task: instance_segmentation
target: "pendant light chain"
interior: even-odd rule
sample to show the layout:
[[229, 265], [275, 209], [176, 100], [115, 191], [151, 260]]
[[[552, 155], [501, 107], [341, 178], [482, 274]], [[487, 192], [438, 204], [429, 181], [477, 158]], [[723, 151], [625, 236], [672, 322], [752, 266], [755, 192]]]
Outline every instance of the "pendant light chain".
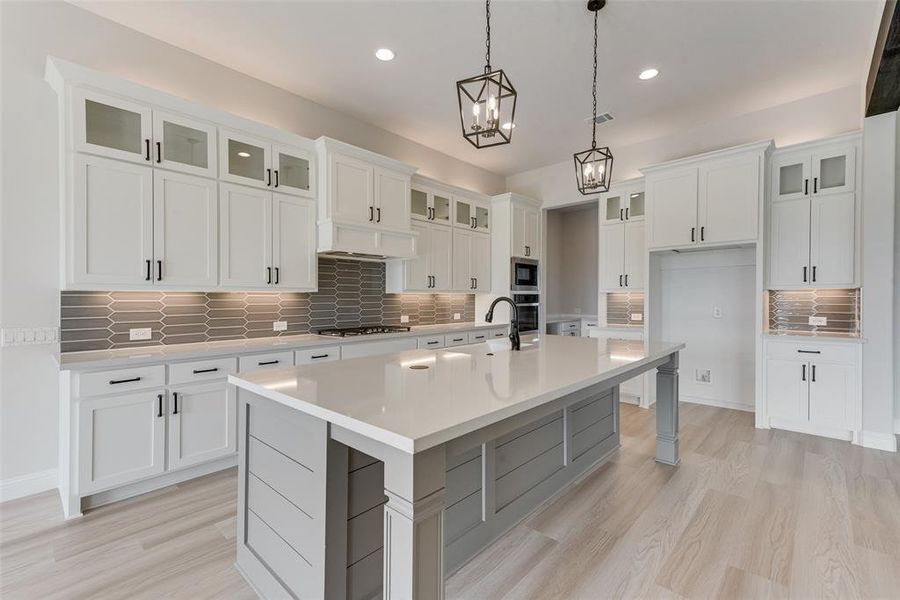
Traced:
[[597, 98], [597, 63], [598, 27], [598, 15], [599, 11], [594, 11], [594, 39], [593, 76], [593, 108], [592, 131], [592, 148], [596, 148], [596, 134]]
[[490, 0], [486, 0], [486, 50], [485, 61], [486, 59], [485, 73], [489, 73], [491, 71], [490, 62], [491, 40], [490, 17]]

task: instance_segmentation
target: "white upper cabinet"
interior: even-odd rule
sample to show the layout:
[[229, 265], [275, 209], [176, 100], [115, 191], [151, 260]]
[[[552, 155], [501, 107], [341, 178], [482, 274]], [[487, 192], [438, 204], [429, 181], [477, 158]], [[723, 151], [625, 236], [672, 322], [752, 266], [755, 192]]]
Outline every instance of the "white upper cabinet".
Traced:
[[453, 208], [454, 218], [453, 223], [455, 227], [471, 229], [475, 231], [486, 233], [490, 232], [491, 221], [490, 216], [490, 203], [486, 200], [478, 200], [459, 195], [453, 196]]
[[453, 290], [463, 292], [486, 292], [491, 290], [490, 271], [491, 252], [490, 247], [490, 237], [486, 234], [460, 229], [453, 229]]
[[200, 176], [215, 178], [217, 174], [217, 138], [215, 125], [158, 110], [153, 110], [153, 136], [154, 140], [152, 157], [154, 166]]
[[75, 150], [122, 160], [146, 164], [151, 164], [152, 127], [151, 106], [92, 91], [74, 88], [72, 92], [71, 116], [72, 122], [71, 134]]
[[471, 255], [470, 255], [472, 275], [474, 279], [474, 284], [472, 290], [476, 292], [490, 292], [492, 287], [491, 272], [491, 239], [489, 235], [476, 233], [471, 236]]
[[157, 285], [178, 288], [215, 288], [218, 278], [218, 203], [216, 182], [206, 178], [158, 170], [154, 174], [153, 197], [154, 216], [153, 223], [153, 279]]
[[432, 222], [449, 226], [451, 222], [452, 202], [450, 194], [430, 189], [424, 185], [412, 184], [410, 194], [410, 208], [411, 218], [416, 220]]
[[607, 292], [626, 291], [637, 291], [643, 289], [645, 264], [645, 223], [639, 221], [600, 226], [600, 238], [599, 283], [601, 291]]
[[768, 216], [768, 287], [772, 289], [818, 287], [857, 287], [858, 206], [855, 189], [858, 136], [843, 136], [837, 140], [820, 141], [776, 153], [772, 159], [773, 185]]
[[747, 145], [644, 169], [646, 176], [648, 232], [648, 245], [650, 249], [674, 249], [698, 246], [718, 246], [758, 241], [759, 236], [759, 215], [763, 194], [762, 185], [762, 167], [772, 146], [771, 142]]
[[74, 289], [103, 285], [152, 285], [153, 237], [153, 171], [143, 166], [87, 155], [73, 155], [73, 183], [69, 230], [67, 234], [67, 288]]
[[645, 199], [644, 184], [641, 182], [618, 186], [612, 191], [600, 196], [599, 202], [600, 218], [602, 224], [613, 224], [628, 221], [636, 221], [643, 220], [645, 215]]
[[220, 130], [220, 176], [222, 180], [247, 185], [264, 188], [270, 188], [273, 183], [271, 145], [266, 140], [234, 131]]
[[316, 171], [314, 167], [315, 161], [314, 152], [281, 144], [273, 144], [272, 148], [273, 174], [273, 190], [285, 194], [293, 194], [305, 197], [314, 198], [316, 188], [315, 183]]
[[280, 291], [308, 291], [317, 289], [316, 218], [316, 210], [315, 201], [311, 199], [297, 198], [275, 192], [273, 196], [273, 285]]
[[537, 202], [526, 197], [510, 193], [509, 198], [510, 256], [515, 257], [529, 258], [535, 260], [540, 260], [541, 226], [541, 211]]
[[416, 244], [417, 256], [413, 259], [402, 261], [395, 261], [387, 265], [386, 282], [386, 291], [390, 293], [415, 292], [434, 292], [451, 291], [454, 283], [454, 261], [452, 228], [428, 223], [416, 222], [412, 223], [412, 228], [418, 235]]
[[624, 265], [623, 269], [624, 275], [624, 287], [630, 290], [643, 290], [644, 281], [646, 244], [645, 235], [645, 224], [640, 222], [629, 222], [624, 225], [625, 236]]
[[377, 226], [397, 230], [408, 230], [410, 226], [409, 202], [410, 190], [410, 178], [408, 174], [399, 173], [382, 168], [376, 167], [374, 172], [375, 184], [374, 204], [375, 210], [373, 221]]
[[333, 219], [352, 223], [367, 224], [371, 223], [375, 220], [374, 207], [374, 166], [361, 160], [335, 153], [329, 159], [330, 174], [331, 210], [329, 214]]
[[219, 196], [220, 254], [220, 281], [222, 286], [239, 288], [262, 289], [271, 285], [274, 280], [274, 274], [272, 264], [272, 209], [271, 192], [230, 184], [220, 184]]

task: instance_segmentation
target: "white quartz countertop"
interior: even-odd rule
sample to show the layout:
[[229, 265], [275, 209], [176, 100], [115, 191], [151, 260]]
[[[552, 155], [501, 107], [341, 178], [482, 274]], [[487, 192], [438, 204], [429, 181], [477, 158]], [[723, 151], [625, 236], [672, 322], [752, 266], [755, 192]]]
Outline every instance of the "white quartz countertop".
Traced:
[[409, 332], [403, 332], [343, 337], [308, 334], [185, 344], [161, 345], [106, 350], [60, 353], [56, 355], [60, 370], [77, 370], [125, 367], [178, 360], [203, 359], [236, 354], [299, 349], [325, 346], [342, 345], [410, 337], [416, 337], [461, 331], [472, 331], [507, 327], [508, 323], [467, 322], [446, 324], [413, 326]]
[[628, 341], [619, 339], [552, 336], [525, 336], [520, 353], [509, 351], [507, 340], [494, 340], [481, 344], [441, 350], [422, 350], [229, 376], [229, 382], [252, 392], [410, 453], [419, 452], [589, 386], [602, 382], [683, 349], [682, 343]]
[[865, 343], [866, 339], [858, 335], [854, 334], [831, 332], [826, 333], [816, 332], [817, 333], [797, 331], [786, 332], [766, 331], [764, 336], [773, 340], [777, 340], [807, 342], [856, 343]]

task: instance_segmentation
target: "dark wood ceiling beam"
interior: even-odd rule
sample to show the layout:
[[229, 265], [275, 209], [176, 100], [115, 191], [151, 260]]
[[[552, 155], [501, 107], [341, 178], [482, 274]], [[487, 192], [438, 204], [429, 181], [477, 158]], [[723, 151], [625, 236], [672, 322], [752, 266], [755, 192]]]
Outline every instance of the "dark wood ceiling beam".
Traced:
[[866, 117], [872, 116], [897, 110], [900, 105], [900, 9], [896, 0], [887, 0], [880, 25], [866, 87]]

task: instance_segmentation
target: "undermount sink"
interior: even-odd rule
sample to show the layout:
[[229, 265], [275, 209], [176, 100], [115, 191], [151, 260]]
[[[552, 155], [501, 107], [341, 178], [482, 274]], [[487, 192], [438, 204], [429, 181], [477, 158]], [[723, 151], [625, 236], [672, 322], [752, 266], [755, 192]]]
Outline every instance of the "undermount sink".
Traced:
[[[501, 339], [493, 339], [480, 343], [468, 346], [458, 347], [448, 349], [449, 351], [475, 355], [504, 352], [511, 352], [511, 341], [507, 338]], [[527, 348], [536, 346], [535, 342], [526, 342], [521, 342], [520, 351], [525, 351]]]

